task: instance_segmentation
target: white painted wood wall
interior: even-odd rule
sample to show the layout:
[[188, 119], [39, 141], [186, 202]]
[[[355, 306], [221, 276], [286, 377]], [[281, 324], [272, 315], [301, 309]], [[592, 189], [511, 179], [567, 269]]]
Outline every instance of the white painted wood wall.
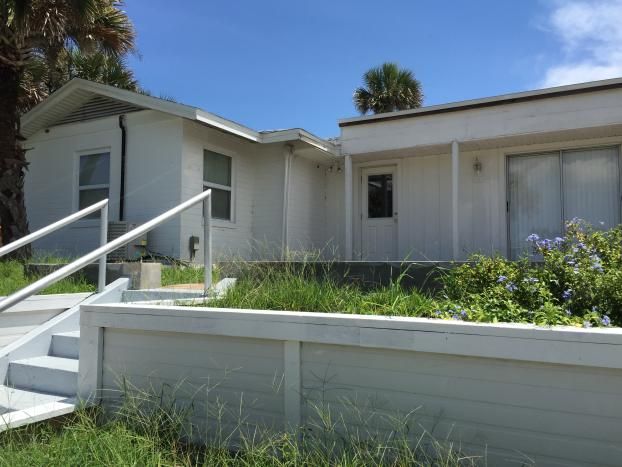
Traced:
[[143, 389], [177, 388], [178, 399], [194, 402], [193, 422], [204, 427], [213, 427], [205, 414], [221, 400], [230, 411], [225, 417], [225, 429], [235, 424], [241, 400], [247, 423], [278, 428], [310, 423], [314, 416], [313, 405], [328, 406], [335, 417], [341, 414], [354, 427], [357, 423], [344, 401], [355, 401], [360, 409], [382, 414], [413, 412], [413, 430], [430, 429], [437, 438], [449, 437], [470, 453], [481, 454], [486, 450], [488, 465], [513, 465], [518, 460], [532, 459], [540, 466], [618, 465], [622, 444], [622, 329], [535, 328], [527, 325], [490, 325], [420, 319], [347, 315], [215, 309], [114, 304], [81, 306], [80, 393], [86, 398], [96, 393], [112, 399], [122, 377]]

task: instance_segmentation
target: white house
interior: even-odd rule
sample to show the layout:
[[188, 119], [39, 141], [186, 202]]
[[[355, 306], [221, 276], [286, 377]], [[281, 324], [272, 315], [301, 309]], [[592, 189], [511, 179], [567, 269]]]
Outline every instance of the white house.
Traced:
[[[26, 183], [27, 206], [32, 229], [40, 227], [106, 195], [112, 200], [110, 219], [140, 223], [201, 191], [205, 187], [213, 187], [214, 247], [220, 256], [273, 257], [285, 249], [299, 250], [320, 249], [341, 259], [388, 260], [441, 260], [464, 259], [472, 252], [497, 253], [515, 257], [525, 248], [525, 238], [532, 232], [551, 237], [562, 234], [564, 218], [582, 217], [597, 225], [611, 226], [620, 223], [620, 146], [622, 142], [622, 79], [614, 79], [341, 120], [338, 141], [323, 140], [301, 129], [259, 132], [196, 108], [75, 79], [23, 117], [22, 127], [31, 164]], [[148, 241], [150, 250], [189, 260], [189, 238], [201, 234], [202, 212], [199, 207], [153, 232]], [[96, 245], [97, 220], [88, 220], [36, 247], [78, 253]]]

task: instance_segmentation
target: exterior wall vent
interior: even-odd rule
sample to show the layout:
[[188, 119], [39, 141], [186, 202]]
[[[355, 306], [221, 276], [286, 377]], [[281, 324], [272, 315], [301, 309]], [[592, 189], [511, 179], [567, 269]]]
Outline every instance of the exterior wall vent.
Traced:
[[54, 123], [54, 125], [60, 125], [96, 119], [116, 115], [128, 113], [136, 111], [143, 110], [143, 108], [124, 102], [109, 98], [100, 96], [95, 96], [79, 107]]
[[[145, 255], [147, 247], [147, 234], [140, 237], [112, 252], [108, 254], [107, 261], [112, 262], [117, 262], [131, 260], [139, 260]], [[117, 238], [136, 228], [139, 224], [123, 221], [119, 221], [115, 222], [109, 222], [108, 227], [108, 242]]]

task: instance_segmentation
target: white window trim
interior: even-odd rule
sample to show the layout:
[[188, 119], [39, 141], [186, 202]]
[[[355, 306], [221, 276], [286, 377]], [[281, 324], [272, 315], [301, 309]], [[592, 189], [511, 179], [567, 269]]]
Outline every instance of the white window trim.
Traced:
[[[85, 156], [107, 153], [109, 154], [110, 162], [110, 172], [112, 169], [112, 152], [110, 147], [100, 147], [98, 148], [94, 148], [76, 151], [74, 154], [74, 178], [73, 201], [72, 212], [76, 212], [79, 211], [79, 202], [80, 192], [83, 191], [95, 189], [108, 189], [108, 197], [110, 200], [111, 180], [111, 173], [109, 173], [109, 179], [108, 184], [80, 185], [80, 157]], [[97, 218], [98, 219], [80, 219], [74, 223], [74, 227], [89, 227], [99, 225], [101, 219]]]
[[[202, 171], [201, 176], [203, 189], [210, 188], [219, 189], [230, 192], [230, 219], [212, 218], [212, 225], [216, 227], [229, 228], [234, 228], [236, 225], [236, 176], [237, 154], [219, 147], [212, 147], [204, 146], [201, 153]], [[228, 186], [214, 183], [203, 180], [204, 162], [204, 152], [207, 151], [213, 152], [231, 158], [231, 186]]]

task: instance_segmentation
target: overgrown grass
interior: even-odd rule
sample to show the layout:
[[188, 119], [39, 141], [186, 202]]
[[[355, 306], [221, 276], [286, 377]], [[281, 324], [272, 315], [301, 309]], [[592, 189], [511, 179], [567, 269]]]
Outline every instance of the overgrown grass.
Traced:
[[0, 435], [0, 466], [43, 465], [57, 466], [76, 465], [93, 466], [97, 465], [228, 466], [382, 466], [471, 466], [483, 463], [481, 458], [464, 456], [451, 442], [438, 441], [424, 430], [414, 433], [406, 420], [402, 418], [391, 421], [395, 428], [387, 431], [373, 427], [372, 418], [366, 415], [366, 427], [351, 430], [343, 419], [319, 409], [308, 425], [293, 430], [281, 431], [248, 425], [243, 408], [236, 408], [239, 421], [226, 430], [223, 416], [227, 411], [219, 404], [214, 404], [216, 416], [209, 432], [198, 438], [189, 421], [192, 412], [160, 394], [140, 393], [128, 396], [124, 394], [122, 406], [106, 413], [100, 408], [82, 409], [60, 421], [53, 421], [6, 431]]
[[221, 298], [213, 299], [208, 302], [208, 306], [253, 309], [328, 312], [406, 316], [420, 316], [428, 314], [434, 309], [434, 299], [415, 290], [407, 291], [402, 288], [399, 279], [387, 286], [381, 286], [369, 290], [357, 284], [337, 280], [331, 275], [330, 264], [326, 264], [324, 274], [318, 277], [311, 263], [285, 263], [278, 266], [263, 264], [249, 264], [236, 284]]
[[[204, 267], [177, 265], [168, 266], [162, 265], [162, 272], [161, 276], [162, 286], [165, 286], [179, 284], [188, 284], [203, 283], [204, 279]], [[212, 275], [213, 282], [217, 281], [219, 276], [217, 268], [214, 268]]]
[[[42, 276], [26, 276], [23, 264], [17, 261], [0, 261], [0, 296], [8, 295], [38, 280]], [[56, 294], [65, 293], [88, 292], [95, 291], [96, 287], [88, 282], [83, 276], [77, 276], [64, 279], [41, 291], [40, 294]]]

